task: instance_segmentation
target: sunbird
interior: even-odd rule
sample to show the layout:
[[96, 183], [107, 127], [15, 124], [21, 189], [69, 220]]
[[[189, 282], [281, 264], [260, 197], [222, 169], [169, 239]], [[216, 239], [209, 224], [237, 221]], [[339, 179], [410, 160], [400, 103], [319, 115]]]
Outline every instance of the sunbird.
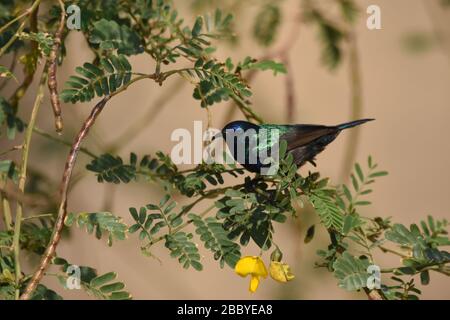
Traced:
[[[231, 153], [232, 157], [246, 169], [251, 172], [260, 173], [262, 169], [269, 166], [266, 160], [271, 156], [270, 153], [274, 148], [275, 144], [285, 139], [287, 146], [287, 152], [292, 154], [294, 162], [298, 168], [308, 162], [315, 166], [315, 159], [316, 155], [323, 151], [327, 145], [334, 141], [342, 130], [357, 126], [375, 119], [361, 119], [334, 126], [303, 124], [288, 125], [266, 124], [257, 125], [246, 121], [235, 121], [228, 123], [216, 137], [222, 137], [225, 141]], [[272, 135], [273, 132], [278, 132], [278, 138]]]

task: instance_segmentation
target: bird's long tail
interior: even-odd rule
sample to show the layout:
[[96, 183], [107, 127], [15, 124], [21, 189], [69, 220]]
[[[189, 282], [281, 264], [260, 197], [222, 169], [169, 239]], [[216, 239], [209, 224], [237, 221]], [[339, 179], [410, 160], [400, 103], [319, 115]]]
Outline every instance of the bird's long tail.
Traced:
[[341, 130], [342, 130], [354, 127], [360, 125], [369, 121], [372, 121], [376, 119], [359, 119], [361, 120], [357, 120], [341, 124], [336, 127]]

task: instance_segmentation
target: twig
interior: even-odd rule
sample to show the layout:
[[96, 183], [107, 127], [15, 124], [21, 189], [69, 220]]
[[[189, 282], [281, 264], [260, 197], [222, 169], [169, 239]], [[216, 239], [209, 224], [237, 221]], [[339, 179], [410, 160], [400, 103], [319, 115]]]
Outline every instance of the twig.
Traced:
[[23, 30], [25, 28], [26, 20], [22, 22], [19, 27], [14, 34], [8, 41], [0, 50], [0, 58], [5, 53], [10, 46], [14, 43], [18, 36]]
[[[48, 139], [66, 146], [72, 147], [72, 143], [62, 139], [62, 138], [55, 137], [37, 127], [33, 127], [33, 131], [39, 135]], [[93, 158], [97, 158], [97, 155], [92, 152], [86, 148], [85, 147], [81, 147], [79, 151]]]
[[435, 15], [433, 7], [434, 6], [432, 2], [428, 0], [426, 0], [422, 2], [429, 17], [432, 25], [434, 35], [439, 44], [440, 47], [442, 51], [446, 56], [450, 63], [450, 39], [448, 33], [446, 36], [445, 31], [445, 29], [441, 26], [438, 25], [438, 17]]
[[[280, 57], [285, 60], [283, 62], [289, 64], [288, 58], [288, 54], [291, 49], [296, 42], [298, 38], [299, 33], [300, 25], [302, 21], [302, 16], [300, 11], [295, 18], [293, 26], [288, 36], [286, 41], [277, 49], [273, 51], [267, 53], [256, 59], [261, 61], [275, 58]], [[287, 77], [285, 82], [286, 86], [287, 118], [290, 123], [293, 119], [294, 112], [295, 106], [295, 91], [293, 87], [293, 83], [292, 72], [288, 72]], [[230, 103], [228, 110], [224, 118], [223, 126], [224, 126], [233, 119], [235, 113], [239, 106], [234, 103]], [[248, 84], [251, 82], [256, 74], [256, 70], [251, 70], [245, 78]]]
[[[35, 72], [36, 65], [35, 63], [31, 71], [29, 67], [24, 66], [24, 71], [25, 75], [24, 79], [19, 87], [15, 90], [13, 94], [9, 100], [12, 107], [16, 110], [20, 99], [24, 96], [27, 90], [33, 81]], [[29, 19], [30, 29], [31, 32], [37, 32], [37, 23], [38, 7], [35, 8], [37, 9], [32, 11]], [[27, 55], [34, 55], [38, 48], [38, 42], [32, 41], [30, 46], [30, 50]], [[41, 1], [36, 1], [39, 2]]]
[[31, 216], [22, 218], [22, 221], [32, 220], [33, 219], [38, 219], [51, 217], [55, 216], [54, 215], [50, 213], [48, 214], [43, 214]]
[[61, 9], [61, 13], [60, 22], [56, 32], [54, 36], [54, 41], [49, 57], [49, 67], [48, 86], [50, 94], [50, 99], [53, 110], [55, 121], [56, 132], [59, 134], [63, 131], [63, 123], [61, 115], [61, 107], [57, 87], [57, 82], [56, 75], [58, 60], [58, 53], [62, 40], [61, 41], [65, 23], [65, 9], [64, 4], [62, 0], [58, 0]]
[[381, 246], [377, 246], [381, 251], [385, 253], [387, 252], [398, 256], [404, 258], [409, 258], [408, 256], [404, 254], [388, 248]]
[[7, 29], [10, 26], [17, 21], [30, 14], [36, 9], [39, 4], [41, 0], [36, 0], [32, 5], [31, 7], [27, 9], [21, 14], [17, 16], [7, 23], [1, 27], [0, 28], [0, 33], [1, 33]]
[[364, 291], [370, 300], [385, 300], [378, 290], [371, 290], [365, 287], [364, 286]]
[[287, 70], [287, 74], [285, 76], [285, 84], [286, 106], [287, 110], [286, 119], [288, 123], [292, 123], [294, 121], [296, 108], [295, 107], [296, 102], [295, 93], [295, 88], [294, 84], [293, 73], [291, 69], [290, 60], [286, 57], [285, 56], [282, 60]]
[[[18, 188], [23, 193], [25, 189], [25, 184], [26, 182], [28, 159], [31, 139], [38, 112], [44, 96], [44, 86], [47, 79], [47, 70], [44, 68], [39, 85], [34, 105], [32, 111], [29, 124], [25, 134], [25, 138], [22, 151], [22, 158], [18, 181]], [[15, 267], [15, 283], [16, 285], [15, 296], [18, 300], [20, 293], [20, 280], [21, 276], [20, 259], [20, 241], [21, 224], [23, 213], [23, 206], [21, 202], [17, 202], [15, 221], [13, 243]]]
[[3, 156], [13, 151], [16, 151], [22, 149], [22, 146], [20, 145], [16, 146], [14, 146], [0, 153], [0, 156]]
[[[146, 245], [142, 248], [146, 249], [157, 243], [166, 238], [166, 235], [164, 235], [150, 241], [147, 245]], [[171, 234], [175, 234], [189, 225], [193, 222], [193, 220], [189, 220], [184, 223], [173, 230]], [[199, 217], [203, 217], [216, 206], [213, 204], [202, 212], [202, 213], [199, 214]]]
[[[350, 119], [355, 120], [361, 118], [363, 112], [362, 89], [362, 84], [360, 64], [357, 48], [357, 41], [356, 36], [354, 33], [349, 36], [349, 62], [350, 74], [351, 96], [351, 112]], [[346, 151], [341, 172], [340, 182], [341, 180], [343, 182], [347, 180], [352, 167], [355, 160], [358, 144], [360, 133], [360, 128], [356, 127], [349, 134]]]
[[7, 230], [10, 231], [13, 229], [12, 226], [12, 219], [11, 210], [8, 198], [7, 199], [6, 194], [3, 193], [5, 192], [1, 192], [0, 195], [2, 201], [2, 205], [4, 217], [4, 219], [6, 227]]
[[29, 197], [25, 194], [19, 190], [9, 190], [9, 188], [4, 188], [0, 187], [0, 192], [4, 195], [6, 199], [15, 200], [13, 201], [19, 202], [23, 205], [26, 205], [30, 207], [43, 207], [47, 206], [51, 203], [50, 200], [43, 201], [39, 201], [39, 199], [34, 200], [31, 196]]
[[81, 147], [81, 144], [91, 128], [94, 124], [97, 118], [104, 108], [110, 98], [126, 90], [129, 86], [138, 81], [144, 79], [152, 79], [157, 80], [154, 74], [149, 75], [142, 75], [133, 79], [125, 85], [110, 95], [105, 97], [96, 104], [80, 130], [73, 143], [66, 162], [60, 189], [60, 195], [61, 199], [51, 239], [43, 255], [37, 270], [32, 277], [20, 298], [22, 300], [28, 300], [42, 278], [56, 250], [56, 248], [59, 242], [64, 225], [64, 221], [67, 213], [67, 199], [68, 191], [73, 170], [75, 165], [76, 159]]
[[127, 144], [135, 137], [145, 128], [149, 126], [154, 121], [165, 105], [173, 99], [183, 86], [186, 82], [181, 78], [177, 78], [172, 86], [168, 89], [156, 99], [152, 106], [143, 116], [138, 118], [136, 122], [129, 126], [110, 146], [106, 148], [110, 153], [114, 153], [118, 151], [120, 147]]
[[85, 121], [81, 129], [75, 139], [67, 159], [61, 184], [61, 190], [60, 188], [61, 197], [59, 209], [52, 236], [49, 245], [48, 245], [40, 263], [38, 270], [33, 275], [20, 299], [24, 300], [29, 299], [32, 293], [40, 281], [55, 252], [58, 243], [60, 239], [62, 230], [64, 225], [64, 221], [67, 213], [66, 209], [67, 207], [67, 197], [68, 187], [75, 163], [82, 141], [87, 135], [90, 129], [110, 98], [108, 95], [95, 105], [89, 116]]
[[[17, 60], [17, 51], [14, 51], [13, 54], [11, 61], [11, 63], [8, 69], [12, 74], [14, 74], [14, 70], [16, 66]], [[0, 91], [4, 89], [8, 82], [9, 78], [5, 77], [0, 85]], [[16, 81], [18, 80], [16, 79], [15, 79]]]

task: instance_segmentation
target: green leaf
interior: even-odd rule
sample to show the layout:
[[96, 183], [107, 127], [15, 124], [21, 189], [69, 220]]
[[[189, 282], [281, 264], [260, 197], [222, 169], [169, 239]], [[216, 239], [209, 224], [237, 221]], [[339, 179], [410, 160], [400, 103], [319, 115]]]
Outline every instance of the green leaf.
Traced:
[[355, 0], [341, 0], [339, 1], [340, 5], [342, 14], [346, 21], [350, 23], [354, 23], [356, 21], [359, 11], [354, 1]]
[[6, 133], [7, 137], [11, 140], [15, 138], [16, 133], [23, 131], [25, 126], [21, 119], [17, 117], [14, 109], [8, 101], [4, 97], [0, 96], [0, 128], [6, 127]]
[[118, 275], [114, 272], [110, 272], [100, 276], [96, 276], [88, 282], [83, 281], [83, 286], [89, 294], [91, 294], [98, 298], [102, 299], [113, 300], [127, 300], [131, 299], [131, 294], [124, 290], [125, 286], [122, 282], [115, 282]]
[[62, 300], [63, 298], [58, 294], [54, 291], [41, 284], [38, 284], [31, 297], [31, 300]]
[[119, 25], [116, 21], [103, 19], [95, 22], [88, 41], [92, 44], [98, 45], [100, 49], [107, 50], [117, 50], [117, 54], [133, 55], [141, 53], [145, 50], [144, 49], [141, 43], [141, 37], [136, 32], [125, 25]]
[[367, 286], [367, 282], [369, 275], [367, 271], [369, 264], [368, 260], [364, 259], [358, 259], [347, 252], [344, 252], [341, 257], [340, 255], [333, 264], [334, 271], [334, 275], [339, 281], [339, 287], [343, 288], [349, 291], [354, 291], [358, 290]]
[[86, 169], [96, 173], [98, 183], [103, 183], [103, 182], [119, 184], [120, 182], [124, 183], [128, 183], [136, 178], [136, 167], [131, 165], [124, 164], [122, 158], [118, 156], [115, 157], [110, 154], [104, 154], [97, 158], [96, 158], [86, 165]]
[[70, 76], [65, 85], [66, 87], [61, 93], [61, 99], [65, 102], [77, 103], [78, 101], [83, 102], [87, 102], [92, 100], [96, 95], [99, 97], [106, 96], [120, 88], [120, 87], [129, 83], [132, 75], [130, 64], [124, 55], [115, 56], [113, 55], [108, 58], [102, 58], [98, 66], [90, 63], [86, 63], [81, 67], [77, 67], [76, 72], [80, 75]]
[[112, 214], [108, 212], [95, 212], [93, 213], [84, 212], [77, 214], [71, 213], [70, 212], [66, 218], [65, 223], [67, 226], [71, 226], [75, 222], [79, 228], [86, 228], [87, 232], [91, 235], [95, 230], [95, 234], [98, 239], [101, 239], [104, 234], [107, 233], [109, 234], [108, 239], [108, 245], [111, 247], [113, 240], [122, 240], [126, 239], [128, 229], [127, 225], [123, 223], [121, 218], [117, 217]]
[[280, 9], [277, 5], [271, 4], [267, 4], [269, 5], [262, 6], [259, 12], [256, 17], [253, 28], [253, 34], [258, 43], [263, 46], [267, 46], [271, 45], [274, 41], [277, 34], [278, 28], [280, 24], [281, 17], [281, 13]]
[[204, 243], [205, 248], [210, 250], [214, 255], [214, 259], [220, 261], [221, 266], [223, 268], [224, 262], [232, 268], [235, 266], [241, 255], [239, 245], [230, 240], [227, 231], [223, 228], [222, 223], [212, 216], [202, 220], [202, 218], [194, 214], [190, 214], [189, 217], [193, 222], [196, 227], [196, 233], [200, 236], [200, 240]]
[[270, 60], [262, 60], [264, 61], [260, 61], [253, 63], [251, 63], [243, 69], [246, 69], [251, 70], [251, 69], [264, 71], [269, 70], [273, 71], [274, 76], [275, 75], [279, 74], [277, 73], [286, 74], [287, 70], [284, 64]]
[[23, 32], [19, 35], [19, 39], [24, 40], [33, 41], [37, 43], [39, 51], [44, 55], [49, 57], [54, 41], [53, 37], [50, 34], [42, 32], [31, 32], [29, 33]]
[[[17, 79], [13, 73], [7, 68], [1, 65], [0, 66], [0, 78], [13, 78], [17, 83]], [[2, 122], [1, 120], [0, 123]]]
[[341, 232], [343, 225], [343, 221], [344, 217], [340, 209], [336, 203], [333, 197], [329, 192], [321, 190], [316, 190], [315, 192], [309, 195], [309, 199], [312, 204], [316, 210], [322, 222], [326, 228], [333, 228]]
[[428, 285], [430, 281], [430, 278], [429, 271], [427, 270], [420, 272], [420, 276], [421, 284], [424, 285]]
[[172, 235], [167, 235], [165, 245], [171, 252], [171, 256], [178, 259], [178, 260], [185, 270], [191, 266], [196, 270], [200, 271], [204, 268], [200, 262], [200, 255], [197, 248], [196, 244], [191, 241], [192, 234], [188, 234], [184, 232], [178, 232]]
[[357, 163], [355, 163], [355, 170], [357, 174], [360, 181], [363, 182], [364, 180], [364, 175], [360, 165]]
[[198, 37], [200, 35], [203, 25], [203, 21], [202, 17], [197, 17], [194, 25], [192, 29], [192, 36], [194, 37]]
[[376, 172], [369, 175], [370, 178], [380, 177], [388, 175], [388, 172], [386, 171], [379, 171], [381, 172]]

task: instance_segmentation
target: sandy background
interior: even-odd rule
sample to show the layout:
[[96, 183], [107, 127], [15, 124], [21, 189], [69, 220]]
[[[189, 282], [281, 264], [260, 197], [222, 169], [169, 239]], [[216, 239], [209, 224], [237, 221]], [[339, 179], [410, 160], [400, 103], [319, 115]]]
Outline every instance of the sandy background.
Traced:
[[[450, 135], [450, 52], [438, 46], [422, 54], [410, 54], [401, 45], [402, 36], [413, 31], [433, 32], [433, 21], [449, 28], [450, 10], [443, 14], [433, 2], [431, 16], [423, 0], [361, 0], [357, 3], [363, 8], [376, 3], [382, 8], [382, 30], [370, 31], [365, 26], [365, 13], [357, 25], [358, 47], [361, 58], [364, 116], [378, 119], [362, 128], [356, 159], [364, 163], [369, 153], [390, 175], [379, 180], [370, 199], [374, 204], [363, 211], [370, 216], [392, 216], [393, 220], [407, 224], [418, 221], [429, 214], [442, 218], [450, 218], [449, 202], [450, 152], [447, 139]], [[230, 268], [221, 269], [204, 249], [204, 271], [183, 270], [162, 245], [155, 247], [153, 252], [162, 262], [141, 255], [136, 235], [108, 249], [105, 242], [95, 240], [84, 232], [74, 229], [71, 238], [62, 240], [58, 253], [74, 263], [96, 267], [101, 272], [116, 271], [136, 299], [262, 299], [282, 297], [300, 299], [364, 299], [365, 295], [347, 293], [336, 287], [336, 281], [331, 274], [313, 267], [317, 258], [314, 251], [324, 246], [327, 240], [324, 230], [317, 229], [315, 239], [306, 246], [302, 242], [306, 228], [317, 219], [312, 213], [299, 211], [299, 220], [276, 226], [275, 240], [283, 248], [285, 259], [293, 268], [296, 279], [285, 286], [266, 279], [254, 295], [247, 292], [248, 281], [236, 276]], [[331, 73], [320, 64], [320, 49], [315, 28], [301, 26], [297, 41], [290, 53], [296, 96], [296, 123], [334, 124], [350, 120], [350, 92], [347, 60], [336, 71]], [[206, 121], [206, 114], [192, 98], [192, 87], [186, 83], [174, 92], [175, 96], [144, 131], [124, 145], [119, 154], [126, 157], [131, 150], [140, 154], [171, 150], [170, 134], [175, 127], [192, 129], [194, 120]], [[142, 183], [114, 187], [97, 184], [94, 175], [90, 174], [72, 189], [69, 201], [69, 211], [98, 211], [107, 207], [131, 223], [127, 208], [157, 201], [163, 193], [153, 185]], [[111, 102], [97, 123], [94, 137], [86, 145], [98, 152], [144, 114], [164, 90], [149, 81], [137, 84]], [[281, 123], [285, 120], [283, 75], [275, 77], [270, 72], [259, 74], [252, 83], [254, 109], [270, 122]], [[48, 173], [55, 182], [60, 181], [67, 148], [50, 149], [43, 138], [36, 136], [31, 155], [31, 163]], [[343, 133], [317, 160], [319, 170], [335, 182], [339, 177], [348, 135]], [[75, 33], [71, 33], [68, 44], [68, 58], [59, 70], [58, 78], [62, 84], [76, 67], [91, 58], [83, 39]], [[71, 126], [65, 132], [65, 138], [72, 138], [93, 104], [63, 105], [64, 121]], [[245, 36], [237, 47], [225, 47], [218, 56], [242, 59], [248, 55], [259, 57], [264, 50]], [[425, 299], [450, 299], [449, 279], [433, 272], [430, 286], [422, 287]], [[298, 6], [298, 1], [284, 1], [282, 33], [275, 46], [282, 44], [290, 29]], [[50, 106], [46, 99], [37, 125], [51, 131]], [[228, 104], [213, 106], [213, 126], [221, 127]], [[131, 59], [135, 70], [152, 70], [154, 64], [144, 56]], [[241, 14], [237, 18], [239, 32], [247, 34], [253, 20]], [[387, 258], [377, 254], [381, 266], [398, 266], [398, 258]], [[68, 298], [87, 298], [83, 292], [67, 291], [63, 295]], [[33, 96], [30, 91], [23, 106], [30, 110]], [[78, 165], [79, 171], [89, 159], [81, 154]], [[243, 254], [254, 254], [258, 252], [254, 246], [243, 249]], [[63, 291], [55, 281], [45, 281], [58, 291]], [[183, 1], [175, 1], [191, 15]], [[172, 79], [165, 84], [169, 88], [177, 79]], [[303, 173], [312, 168], [304, 167]]]

